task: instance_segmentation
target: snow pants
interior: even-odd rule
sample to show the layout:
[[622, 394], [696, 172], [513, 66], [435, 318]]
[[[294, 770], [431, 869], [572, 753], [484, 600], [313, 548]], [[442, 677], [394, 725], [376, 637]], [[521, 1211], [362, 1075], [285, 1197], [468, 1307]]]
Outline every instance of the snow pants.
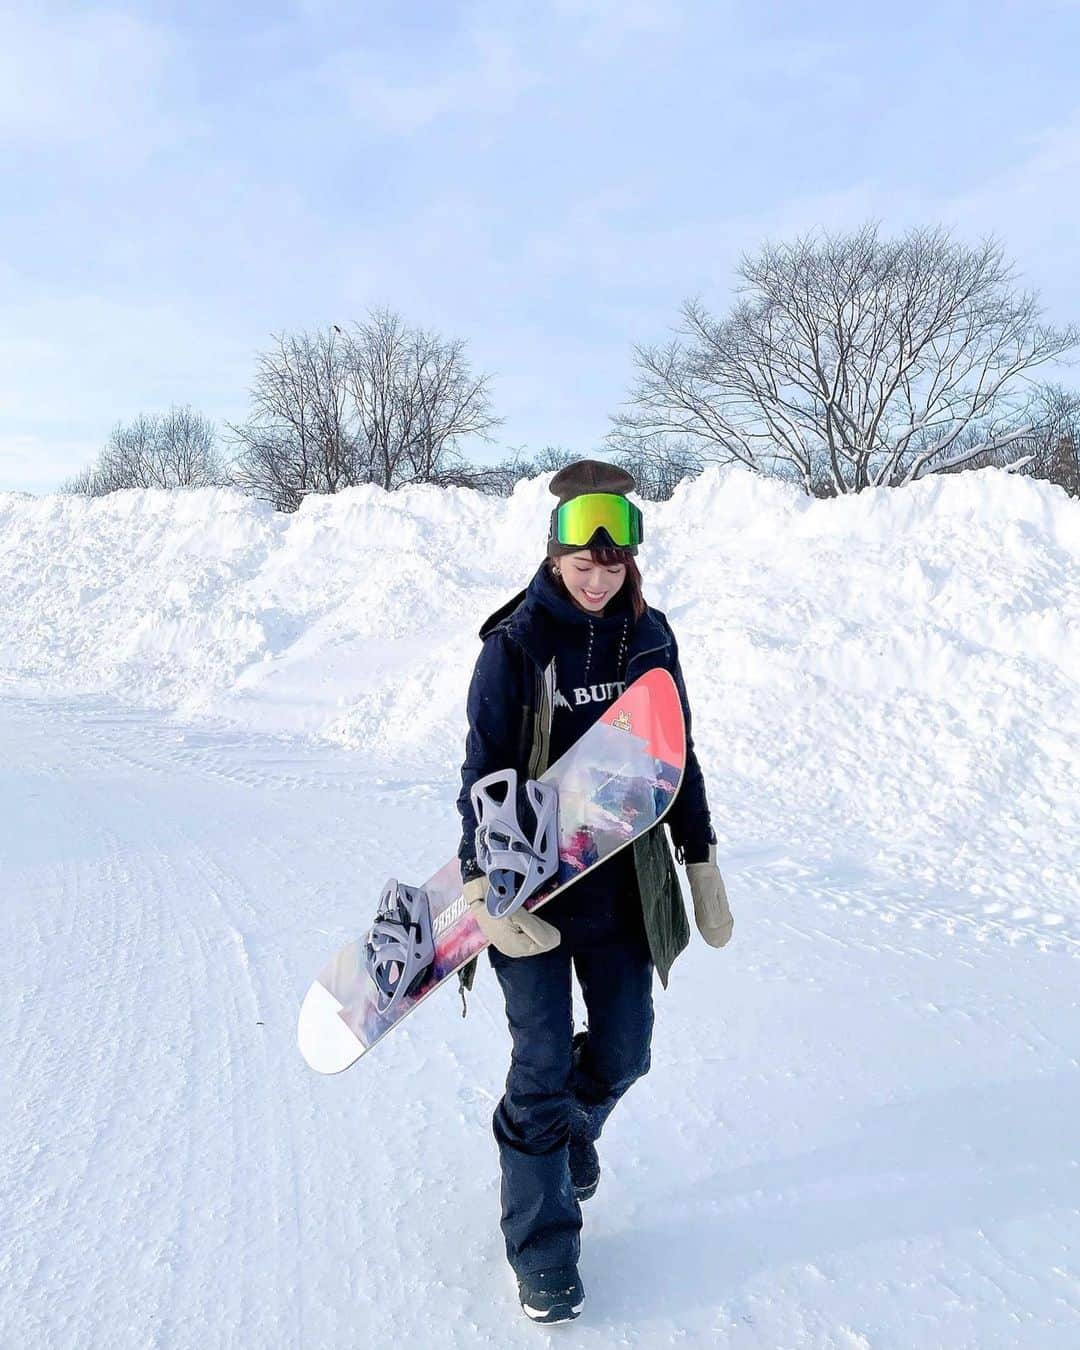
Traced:
[[[653, 966], [636, 893], [630, 905], [578, 904], [572, 910], [557, 898], [541, 913], [561, 930], [561, 944], [551, 952], [524, 958], [509, 958], [489, 947], [489, 956], [504, 994], [512, 1042], [512, 1057], [504, 1095], [494, 1113], [493, 1128], [502, 1164], [501, 1223], [509, 1263], [518, 1276], [578, 1262], [582, 1216], [568, 1173], [568, 1147], [571, 1136], [595, 1142], [618, 1099], [650, 1068]], [[574, 1038], [571, 969], [577, 974], [587, 1014], [587, 1032]]]

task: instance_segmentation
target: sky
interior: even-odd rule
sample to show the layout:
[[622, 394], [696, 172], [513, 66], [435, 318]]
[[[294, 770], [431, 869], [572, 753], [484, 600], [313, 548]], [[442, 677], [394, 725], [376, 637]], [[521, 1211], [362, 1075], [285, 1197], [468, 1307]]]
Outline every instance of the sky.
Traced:
[[466, 341], [474, 370], [490, 375], [494, 410], [505, 420], [477, 459], [548, 445], [595, 452], [633, 381], [633, 344], [664, 340], [692, 295], [719, 313], [730, 303], [739, 257], [767, 240], [879, 221], [885, 233], [940, 223], [967, 241], [994, 235], [1055, 322], [1080, 320], [1080, 0], [813, 6], [694, 0], [539, 0], [465, 4], [320, 0], [223, 6], [197, 2], [127, 5], [0, 4], [0, 488], [46, 493], [92, 459], [118, 420], [187, 403], [222, 423], [244, 418], [256, 355], [276, 332], [345, 324], [384, 304], [410, 322]]

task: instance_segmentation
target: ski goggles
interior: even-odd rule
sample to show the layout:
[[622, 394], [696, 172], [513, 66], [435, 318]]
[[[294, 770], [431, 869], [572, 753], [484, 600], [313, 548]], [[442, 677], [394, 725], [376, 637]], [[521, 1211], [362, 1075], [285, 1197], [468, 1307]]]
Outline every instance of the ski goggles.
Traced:
[[635, 547], [643, 541], [643, 522], [641, 510], [622, 495], [608, 493], [586, 493], [573, 498], [553, 510], [551, 520], [551, 537], [560, 544], [583, 548], [589, 544], [597, 530], [603, 528], [617, 547]]

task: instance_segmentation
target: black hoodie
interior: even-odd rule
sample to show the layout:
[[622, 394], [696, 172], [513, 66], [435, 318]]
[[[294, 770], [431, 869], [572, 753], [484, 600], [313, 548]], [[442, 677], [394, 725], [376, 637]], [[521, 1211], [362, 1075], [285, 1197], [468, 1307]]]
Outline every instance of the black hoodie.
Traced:
[[[662, 612], [649, 606], [635, 623], [625, 588], [618, 591], [601, 615], [587, 614], [557, 590], [543, 562], [527, 587], [487, 619], [479, 632], [484, 641], [467, 694], [469, 729], [458, 804], [463, 830], [459, 853], [464, 868], [474, 865], [476, 823], [469, 793], [475, 779], [494, 770], [515, 766], [522, 781], [526, 778], [539, 672], [553, 662], [558, 693], [553, 709], [548, 764], [553, 763], [602, 713], [618, 695], [623, 684], [658, 666], [670, 671], [679, 690], [687, 729], [687, 757], [683, 782], [666, 818], [673, 839], [688, 861], [704, 860], [713, 838], [701, 771], [693, 747], [690, 713], [673, 633]], [[637, 887], [630, 848], [613, 855], [567, 892], [567, 901], [586, 884], [610, 893]]]

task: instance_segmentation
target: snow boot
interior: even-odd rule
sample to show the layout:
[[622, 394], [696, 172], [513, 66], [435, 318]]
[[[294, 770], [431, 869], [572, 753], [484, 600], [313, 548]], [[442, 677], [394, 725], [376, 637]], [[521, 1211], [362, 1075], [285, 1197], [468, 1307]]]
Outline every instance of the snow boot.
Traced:
[[594, 1143], [585, 1139], [577, 1139], [571, 1136], [568, 1150], [570, 1175], [576, 1198], [580, 1202], [592, 1197], [597, 1189], [600, 1177], [600, 1166], [597, 1151]]
[[581, 1313], [584, 1302], [584, 1291], [575, 1266], [564, 1266], [523, 1276], [518, 1279], [520, 1301], [523, 1310], [531, 1320], [544, 1324], [554, 1324], [576, 1319]]

